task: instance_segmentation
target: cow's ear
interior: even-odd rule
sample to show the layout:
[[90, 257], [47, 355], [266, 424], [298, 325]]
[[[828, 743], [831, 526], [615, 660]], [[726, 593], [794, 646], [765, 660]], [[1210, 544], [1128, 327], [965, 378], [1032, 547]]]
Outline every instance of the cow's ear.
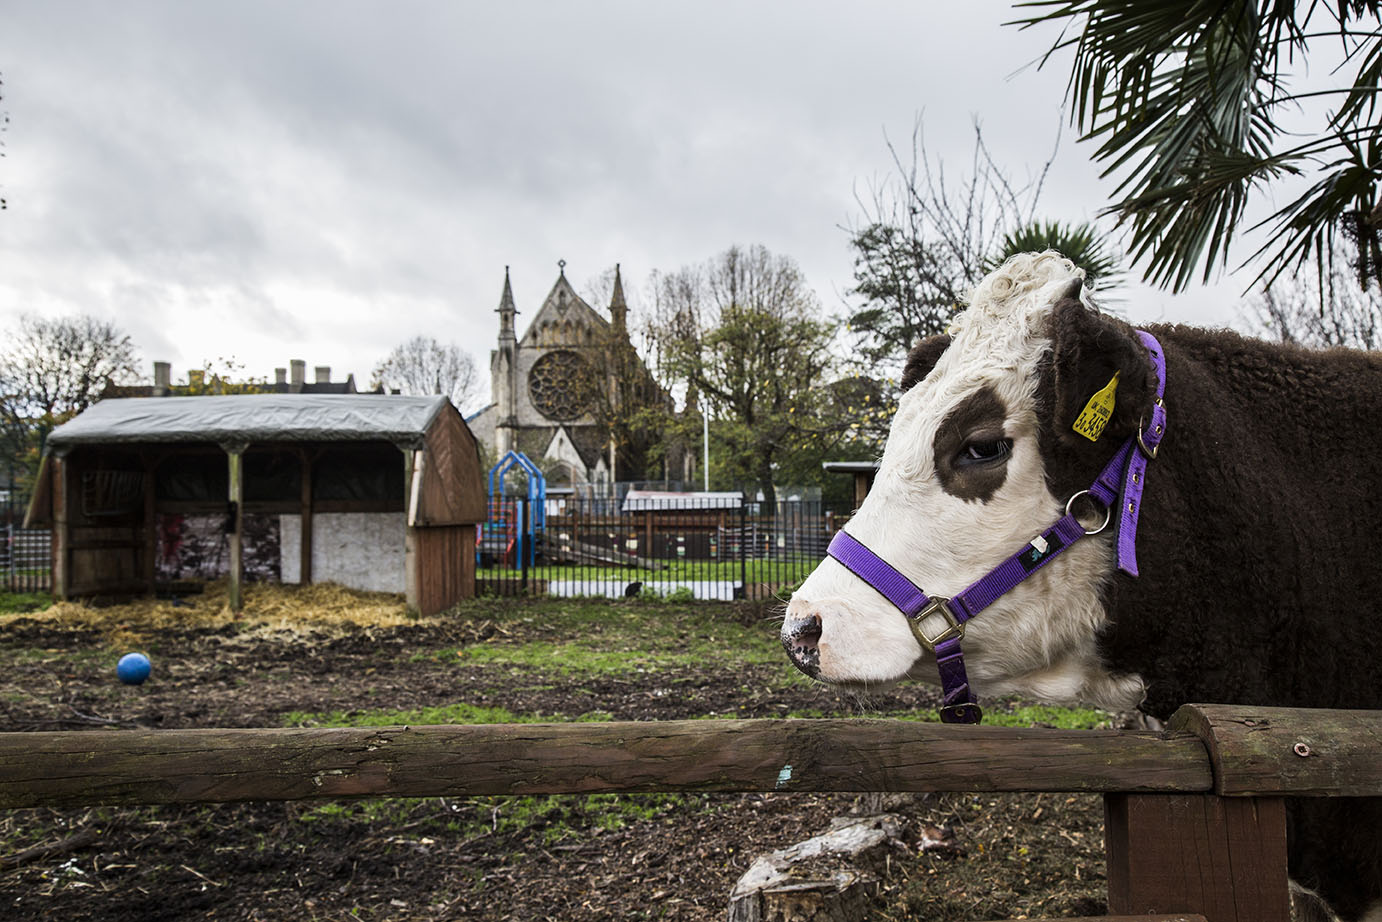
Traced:
[[1119, 441], [1136, 433], [1141, 419], [1150, 414], [1155, 388], [1154, 372], [1146, 350], [1130, 325], [1089, 308], [1071, 296], [1058, 301], [1051, 316], [1055, 407], [1054, 429], [1066, 443], [1087, 445], [1100, 441]]
[[904, 393], [929, 374], [951, 342], [951, 336], [944, 334], [926, 338], [917, 344], [908, 355], [901, 382], [901, 388]]

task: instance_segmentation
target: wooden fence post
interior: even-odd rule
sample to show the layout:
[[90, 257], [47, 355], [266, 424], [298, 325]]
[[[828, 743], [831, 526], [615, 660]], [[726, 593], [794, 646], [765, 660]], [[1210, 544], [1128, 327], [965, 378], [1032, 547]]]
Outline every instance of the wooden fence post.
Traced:
[[1203, 914], [1209, 922], [1290, 922], [1284, 799], [1280, 798], [1233, 798], [1204, 794], [1112, 794], [1104, 795], [1109, 912], [1126, 914], [1192, 912]]

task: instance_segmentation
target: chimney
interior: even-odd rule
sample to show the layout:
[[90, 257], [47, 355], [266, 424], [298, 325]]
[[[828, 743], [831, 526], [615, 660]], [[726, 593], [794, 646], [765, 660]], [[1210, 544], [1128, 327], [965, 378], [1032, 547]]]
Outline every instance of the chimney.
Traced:
[[301, 391], [305, 378], [305, 361], [300, 359], [294, 359], [290, 361], [291, 375], [291, 385], [294, 392]]
[[153, 363], [154, 369], [154, 394], [159, 395], [166, 394], [171, 384], [171, 363], [162, 361], [156, 361]]
[[275, 381], [276, 385], [286, 385], [287, 381], [287, 369], [282, 367], [275, 367]]
[[330, 366], [315, 366], [315, 383], [320, 384], [325, 384], [330, 383], [331, 374], [331, 370]]

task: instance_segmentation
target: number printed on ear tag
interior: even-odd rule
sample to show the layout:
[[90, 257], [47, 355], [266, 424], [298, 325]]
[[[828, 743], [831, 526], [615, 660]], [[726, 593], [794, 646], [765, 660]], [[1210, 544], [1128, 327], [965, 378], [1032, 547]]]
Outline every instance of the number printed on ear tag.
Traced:
[[1112, 414], [1115, 403], [1115, 397], [1120, 374], [1116, 371], [1110, 382], [1092, 396], [1073, 425], [1073, 431], [1092, 441], [1097, 441], [1102, 434]]

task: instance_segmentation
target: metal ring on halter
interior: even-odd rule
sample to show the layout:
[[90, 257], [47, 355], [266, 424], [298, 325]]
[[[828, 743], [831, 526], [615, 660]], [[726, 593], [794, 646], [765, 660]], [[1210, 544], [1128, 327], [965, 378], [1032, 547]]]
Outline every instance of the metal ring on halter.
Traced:
[[[1085, 528], [1084, 531], [1086, 536], [1090, 536], [1095, 535], [1103, 531], [1108, 525], [1111, 519], [1111, 509], [1106, 506], [1103, 508], [1104, 516], [1103, 522], [1096, 528], [1092, 530]], [[1089, 490], [1081, 490], [1071, 496], [1066, 505], [1065, 509], [1066, 515], [1073, 515], [1072, 508], [1077, 499], [1082, 497], [1091, 495]], [[1080, 523], [1083, 529], [1083, 523]]]

